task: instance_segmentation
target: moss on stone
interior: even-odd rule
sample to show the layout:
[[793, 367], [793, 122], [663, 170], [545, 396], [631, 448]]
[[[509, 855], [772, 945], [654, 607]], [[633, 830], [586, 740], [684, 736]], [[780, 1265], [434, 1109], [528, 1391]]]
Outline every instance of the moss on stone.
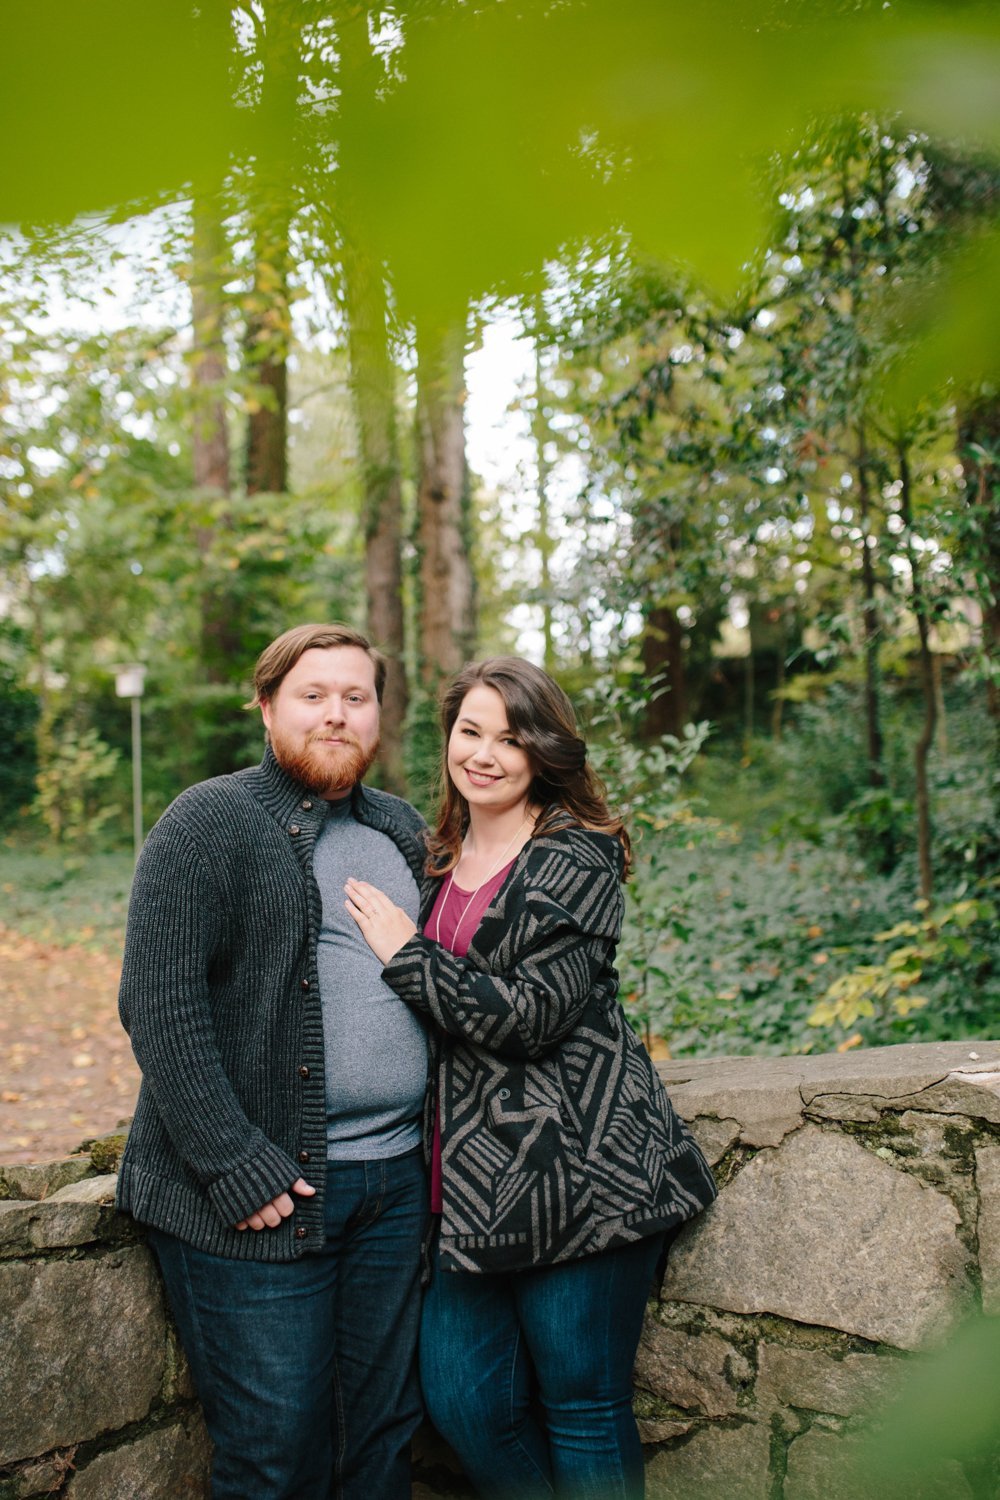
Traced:
[[118, 1133], [104, 1136], [89, 1143], [89, 1153], [91, 1162], [97, 1173], [106, 1174], [117, 1172], [127, 1138], [125, 1133]]
[[720, 1193], [757, 1154], [756, 1149], [741, 1145], [735, 1145], [728, 1150], [714, 1168], [713, 1174]]
[[691, 1411], [682, 1408], [662, 1397], [640, 1387], [635, 1387], [633, 1395], [633, 1410], [637, 1420], [669, 1420], [691, 1424], [694, 1419]]

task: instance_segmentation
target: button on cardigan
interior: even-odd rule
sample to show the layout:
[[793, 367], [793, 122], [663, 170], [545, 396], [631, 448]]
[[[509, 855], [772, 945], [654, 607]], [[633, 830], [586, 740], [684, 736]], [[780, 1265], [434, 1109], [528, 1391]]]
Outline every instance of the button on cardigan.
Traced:
[[[326, 1151], [326, 1119], [323, 1022], [315, 959], [322, 903], [312, 870], [313, 845], [328, 808], [282, 770], [268, 748], [261, 765], [195, 785], [171, 804], [150, 833], [138, 863], [130, 902], [119, 1009], [144, 1077], [118, 1180], [118, 1205], [140, 1219], [216, 1255], [277, 1262], [299, 1257], [322, 1238]], [[425, 857], [421, 818], [407, 803], [386, 793], [359, 786], [352, 793], [355, 817], [393, 838], [419, 881]], [[294, 1214], [274, 1230], [236, 1232], [234, 1224], [292, 1185], [301, 1174], [318, 1190], [314, 1198], [297, 1198]]]

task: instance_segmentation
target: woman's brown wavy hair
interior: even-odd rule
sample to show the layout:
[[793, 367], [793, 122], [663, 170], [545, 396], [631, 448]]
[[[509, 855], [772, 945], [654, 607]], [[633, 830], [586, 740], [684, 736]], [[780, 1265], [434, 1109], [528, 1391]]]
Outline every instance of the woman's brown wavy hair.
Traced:
[[470, 689], [481, 684], [495, 689], [504, 701], [509, 727], [531, 758], [536, 768], [528, 799], [542, 809], [531, 836], [535, 838], [572, 825], [605, 833], [620, 840], [624, 851], [624, 876], [627, 880], [631, 864], [631, 843], [623, 822], [608, 809], [605, 788], [587, 760], [586, 744], [578, 731], [574, 712], [568, 696], [545, 671], [523, 659], [509, 655], [466, 664], [443, 693], [440, 712], [443, 735], [440, 803], [436, 828], [429, 834], [427, 872], [441, 877], [454, 868], [460, 858], [462, 841], [469, 822], [468, 803], [455, 786], [447, 770], [447, 747], [463, 701]]

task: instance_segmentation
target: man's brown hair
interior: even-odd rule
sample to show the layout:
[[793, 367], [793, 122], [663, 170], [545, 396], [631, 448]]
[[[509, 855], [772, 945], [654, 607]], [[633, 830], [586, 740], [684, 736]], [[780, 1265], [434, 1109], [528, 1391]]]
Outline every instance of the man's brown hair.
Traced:
[[310, 623], [291, 628], [271, 642], [260, 655], [256, 663], [253, 677], [254, 695], [247, 708], [259, 707], [262, 702], [272, 699], [277, 692], [283, 679], [307, 650], [352, 646], [363, 650], [373, 664], [377, 700], [382, 702], [387, 670], [386, 659], [363, 634], [342, 623], [322, 624]]

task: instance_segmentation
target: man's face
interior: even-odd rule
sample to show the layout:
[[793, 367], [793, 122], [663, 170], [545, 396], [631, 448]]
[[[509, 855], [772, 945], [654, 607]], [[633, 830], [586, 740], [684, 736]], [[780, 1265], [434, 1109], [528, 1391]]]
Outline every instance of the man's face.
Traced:
[[379, 742], [379, 707], [375, 689], [374, 664], [360, 647], [346, 646], [307, 649], [281, 682], [275, 694], [260, 705], [276, 759], [283, 769], [319, 796], [332, 801], [344, 796], [364, 775], [374, 759]]

